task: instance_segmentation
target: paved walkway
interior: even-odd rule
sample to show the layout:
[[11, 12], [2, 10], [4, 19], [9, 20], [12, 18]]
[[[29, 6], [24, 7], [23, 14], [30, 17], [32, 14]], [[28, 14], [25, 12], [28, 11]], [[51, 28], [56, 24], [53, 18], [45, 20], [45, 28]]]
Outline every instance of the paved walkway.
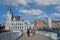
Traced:
[[23, 36], [17, 39], [18, 40], [52, 40], [49, 38], [39, 34], [35, 34], [34, 36], [30, 37], [28, 37], [26, 33], [23, 33]]

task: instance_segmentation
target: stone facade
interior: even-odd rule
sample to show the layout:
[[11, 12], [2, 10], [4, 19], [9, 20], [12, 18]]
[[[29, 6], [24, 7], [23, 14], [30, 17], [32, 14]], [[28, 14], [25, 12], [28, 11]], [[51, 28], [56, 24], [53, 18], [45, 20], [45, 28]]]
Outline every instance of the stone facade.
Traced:
[[18, 16], [13, 16], [13, 14], [11, 10], [11, 9], [10, 7], [7, 13], [7, 20], [5, 24], [5, 30], [18, 31], [22, 31], [20, 30], [27, 31], [28, 28], [32, 26], [33, 25], [29, 23], [25, 23], [22, 17]]

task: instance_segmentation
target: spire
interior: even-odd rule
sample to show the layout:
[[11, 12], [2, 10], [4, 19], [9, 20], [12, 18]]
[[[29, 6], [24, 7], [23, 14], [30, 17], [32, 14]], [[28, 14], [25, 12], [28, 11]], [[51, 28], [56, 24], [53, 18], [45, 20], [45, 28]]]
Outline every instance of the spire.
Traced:
[[12, 14], [11, 6], [8, 6], [8, 11]]
[[8, 7], [8, 12], [13, 15], [12, 12], [10, 4]]
[[11, 11], [11, 6], [8, 6], [8, 11]]

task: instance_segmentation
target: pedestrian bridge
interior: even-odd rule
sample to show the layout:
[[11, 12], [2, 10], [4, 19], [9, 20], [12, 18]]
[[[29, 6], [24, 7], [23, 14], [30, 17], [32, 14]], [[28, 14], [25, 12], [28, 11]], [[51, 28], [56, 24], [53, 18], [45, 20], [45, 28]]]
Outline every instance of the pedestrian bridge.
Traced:
[[22, 36], [16, 40], [52, 40], [48, 37], [46, 37], [42, 35], [38, 34], [33, 35], [32, 37], [28, 37], [27, 34], [28, 33], [23, 33], [23, 36]]

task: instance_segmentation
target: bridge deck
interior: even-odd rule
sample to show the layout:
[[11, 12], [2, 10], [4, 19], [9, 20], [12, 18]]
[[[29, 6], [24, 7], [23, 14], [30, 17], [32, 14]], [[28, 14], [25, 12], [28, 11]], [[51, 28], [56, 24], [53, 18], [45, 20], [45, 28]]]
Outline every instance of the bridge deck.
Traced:
[[35, 34], [34, 36], [30, 37], [28, 37], [26, 33], [23, 33], [23, 36], [17, 39], [20, 40], [52, 40], [49, 38], [39, 34]]

